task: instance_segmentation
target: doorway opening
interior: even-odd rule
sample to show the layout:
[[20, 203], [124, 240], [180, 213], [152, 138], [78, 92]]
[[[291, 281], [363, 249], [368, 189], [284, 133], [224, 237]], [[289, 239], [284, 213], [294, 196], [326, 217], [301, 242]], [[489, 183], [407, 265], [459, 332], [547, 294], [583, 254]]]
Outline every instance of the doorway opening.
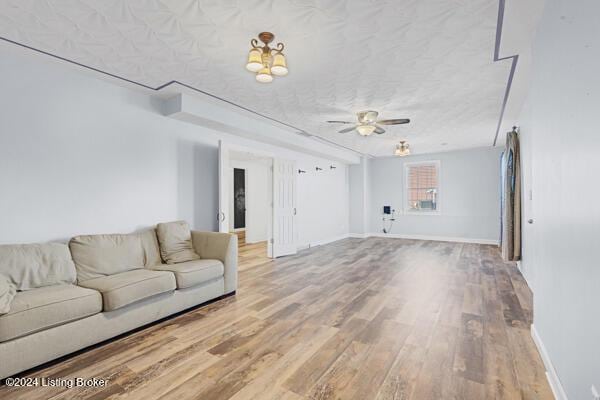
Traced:
[[245, 261], [244, 266], [257, 265], [270, 259], [269, 242], [271, 235], [270, 223], [272, 189], [271, 185], [272, 177], [271, 172], [272, 158], [242, 151], [229, 150], [229, 167], [228, 171], [230, 188], [229, 193], [229, 213], [232, 217], [229, 222], [229, 232], [234, 233], [238, 236], [238, 256]]
[[219, 223], [219, 231], [234, 233], [238, 236], [239, 257], [245, 261], [244, 265], [257, 265], [271, 258], [297, 253], [296, 197], [296, 181], [297, 169], [294, 161], [279, 159], [268, 153], [253, 150], [219, 141], [219, 209], [217, 216]]

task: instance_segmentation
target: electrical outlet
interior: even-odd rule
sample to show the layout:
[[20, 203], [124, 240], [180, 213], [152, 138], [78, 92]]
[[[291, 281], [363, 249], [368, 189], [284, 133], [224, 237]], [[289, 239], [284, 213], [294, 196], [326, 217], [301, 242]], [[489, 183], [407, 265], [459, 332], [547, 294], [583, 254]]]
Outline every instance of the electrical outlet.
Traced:
[[593, 400], [600, 400], [600, 395], [598, 391], [592, 383], [591, 390], [591, 391], [593, 398]]

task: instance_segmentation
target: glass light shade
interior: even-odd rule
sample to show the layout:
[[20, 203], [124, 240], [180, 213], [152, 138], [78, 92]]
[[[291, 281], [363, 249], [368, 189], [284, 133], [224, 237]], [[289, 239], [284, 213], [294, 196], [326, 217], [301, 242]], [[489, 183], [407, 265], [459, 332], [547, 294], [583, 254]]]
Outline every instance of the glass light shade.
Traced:
[[272, 74], [279, 76], [284, 76], [288, 74], [288, 68], [287, 70], [286, 60], [284, 55], [280, 53], [277, 53], [273, 58], [273, 66], [272, 64], [271, 70]]
[[264, 67], [258, 72], [256, 76], [256, 80], [261, 83], [269, 83], [273, 81], [273, 77], [269, 68], [268, 67]]
[[374, 111], [366, 111], [363, 118], [364, 120], [364, 122], [370, 123], [374, 123], [376, 120], [378, 116], [378, 112]]
[[375, 130], [375, 126], [373, 125], [360, 125], [356, 127], [356, 129], [360, 135], [364, 136], [368, 136], [372, 134]]
[[408, 144], [405, 144], [404, 142], [402, 143], [397, 145], [395, 151], [394, 150], [394, 155], [399, 156], [406, 156], [410, 154], [410, 149]]
[[261, 53], [261, 51], [257, 49], [251, 49], [248, 55], [248, 61], [246, 65], [246, 69], [251, 72], [257, 72], [263, 68]]

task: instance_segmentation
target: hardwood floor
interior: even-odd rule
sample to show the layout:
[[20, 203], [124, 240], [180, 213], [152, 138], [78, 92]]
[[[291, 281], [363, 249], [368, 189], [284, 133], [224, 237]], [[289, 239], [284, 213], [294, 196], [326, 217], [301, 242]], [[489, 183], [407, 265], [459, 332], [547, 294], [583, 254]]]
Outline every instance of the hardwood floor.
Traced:
[[514, 265], [503, 263], [495, 246], [378, 238], [345, 240], [304, 251], [295, 256], [269, 261], [257, 251], [258, 263], [242, 246], [240, 285], [237, 295], [193, 311], [36, 372], [32, 376], [110, 378], [109, 387], [80, 389], [50, 388], [0, 388], [0, 398], [5, 399], [234, 399], [287, 400], [314, 399], [415, 399], [553, 399], [545, 378], [544, 369], [529, 332], [532, 315], [531, 293]]
[[268, 262], [273, 260], [267, 257], [267, 243], [266, 241], [254, 243], [247, 243], [245, 231], [232, 232], [238, 236], [238, 247], [239, 269], [241, 271]]

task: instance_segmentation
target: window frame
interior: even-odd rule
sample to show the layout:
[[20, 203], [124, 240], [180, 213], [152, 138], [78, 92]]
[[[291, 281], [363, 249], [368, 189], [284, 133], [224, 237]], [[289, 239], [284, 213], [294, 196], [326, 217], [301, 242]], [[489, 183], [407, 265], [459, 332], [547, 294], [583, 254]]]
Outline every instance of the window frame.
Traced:
[[[441, 215], [442, 184], [441, 173], [441, 164], [440, 160], [428, 160], [424, 161], [405, 162], [403, 166], [404, 170], [404, 181], [403, 186], [404, 196], [404, 213], [408, 215]], [[421, 166], [423, 165], [434, 165], [437, 172], [437, 183], [436, 206], [436, 210], [415, 210], [409, 207], [409, 171], [411, 167]]]

